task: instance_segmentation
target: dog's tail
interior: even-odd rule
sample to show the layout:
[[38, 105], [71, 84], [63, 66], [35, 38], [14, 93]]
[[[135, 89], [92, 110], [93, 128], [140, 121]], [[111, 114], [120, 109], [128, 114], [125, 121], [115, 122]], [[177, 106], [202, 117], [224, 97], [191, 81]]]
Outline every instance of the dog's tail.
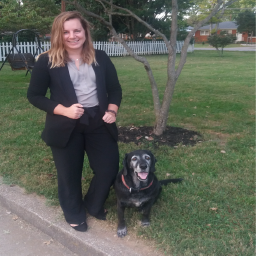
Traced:
[[183, 179], [182, 178], [178, 178], [176, 179], [168, 179], [159, 181], [160, 184], [163, 185], [167, 185], [169, 183], [177, 183], [182, 182]]

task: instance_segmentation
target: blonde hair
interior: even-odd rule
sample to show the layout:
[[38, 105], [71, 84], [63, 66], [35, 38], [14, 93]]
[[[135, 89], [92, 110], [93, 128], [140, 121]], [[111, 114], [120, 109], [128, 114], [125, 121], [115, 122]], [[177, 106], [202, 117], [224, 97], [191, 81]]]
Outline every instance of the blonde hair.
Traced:
[[95, 50], [94, 50], [91, 36], [90, 31], [90, 24], [79, 12], [75, 11], [69, 11], [67, 12], [63, 12], [56, 17], [53, 22], [51, 33], [51, 49], [47, 52], [49, 57], [49, 61], [51, 64], [51, 68], [58, 67], [63, 67], [70, 60], [64, 46], [63, 33], [63, 28], [64, 22], [73, 19], [77, 19], [80, 21], [83, 28], [85, 32], [85, 37], [86, 39], [83, 45], [82, 56], [82, 61], [90, 65], [94, 62], [96, 64], [95, 54]]

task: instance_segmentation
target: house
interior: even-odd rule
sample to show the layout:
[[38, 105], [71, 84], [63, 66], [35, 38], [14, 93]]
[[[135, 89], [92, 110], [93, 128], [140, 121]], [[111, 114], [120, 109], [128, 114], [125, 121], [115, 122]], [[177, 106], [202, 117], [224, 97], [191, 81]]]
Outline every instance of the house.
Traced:
[[[237, 37], [236, 41], [239, 42], [244, 41], [242, 42], [251, 43], [255, 43], [256, 41], [256, 37], [251, 37], [251, 35], [246, 32], [242, 33], [242, 34], [237, 32], [237, 27], [238, 27], [235, 22], [231, 21], [225, 21], [227, 22], [222, 22], [218, 24], [218, 29], [217, 33], [219, 34], [222, 31], [226, 31], [227, 33], [235, 35]], [[210, 24], [212, 25], [207, 25], [200, 28], [195, 32], [195, 42], [199, 43], [204, 42], [206, 42], [208, 37], [211, 33], [211, 31], [216, 29], [216, 24]]]

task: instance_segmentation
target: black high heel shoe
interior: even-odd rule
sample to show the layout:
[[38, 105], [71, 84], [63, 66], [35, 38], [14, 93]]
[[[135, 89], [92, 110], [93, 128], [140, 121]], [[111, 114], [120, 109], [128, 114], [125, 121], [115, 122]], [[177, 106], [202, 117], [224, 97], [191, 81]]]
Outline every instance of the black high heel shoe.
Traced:
[[108, 212], [105, 208], [104, 211], [100, 213], [99, 213], [96, 215], [91, 215], [98, 219], [101, 220], [106, 220], [106, 216]]
[[88, 227], [86, 222], [84, 222], [76, 226], [71, 226], [71, 223], [70, 226], [77, 231], [84, 232], [86, 231]]
[[87, 208], [85, 201], [84, 203], [84, 207], [90, 215], [100, 220], [106, 220], [106, 216], [108, 212], [108, 210], [103, 208], [102, 208], [100, 212], [96, 214], [92, 213], [88, 207]]

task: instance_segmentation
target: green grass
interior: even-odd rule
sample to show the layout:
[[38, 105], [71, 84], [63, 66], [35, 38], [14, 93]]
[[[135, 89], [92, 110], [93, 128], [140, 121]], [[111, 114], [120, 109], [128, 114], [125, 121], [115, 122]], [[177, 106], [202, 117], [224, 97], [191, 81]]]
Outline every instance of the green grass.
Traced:
[[[170, 110], [168, 125], [195, 130], [203, 135], [203, 141], [192, 147], [178, 145], [177, 149], [165, 146], [155, 147], [151, 143], [139, 145], [119, 143], [120, 153], [120, 169], [124, 153], [140, 148], [151, 150], [157, 158], [156, 173], [159, 179], [179, 177], [185, 178], [181, 184], [172, 184], [164, 187], [161, 196], [152, 210], [150, 228], [142, 228], [137, 224], [141, 214], [133, 210], [126, 210], [126, 216], [129, 234], [136, 233], [140, 238], [154, 241], [157, 247], [167, 255], [254, 255], [255, 220], [254, 216], [255, 202], [254, 196], [255, 142], [255, 101], [254, 54], [250, 52], [225, 52], [224, 57], [218, 57], [215, 51], [197, 51], [188, 55], [187, 62], [178, 80]], [[0, 73], [0, 173], [6, 182], [14, 183], [26, 188], [28, 192], [35, 192], [46, 197], [52, 204], [58, 204], [56, 172], [50, 150], [39, 137], [44, 126], [44, 113], [36, 109], [27, 102], [26, 92], [30, 77], [25, 77], [25, 71], [14, 72], [6, 65]], [[129, 57], [113, 58], [123, 90], [123, 99], [116, 123], [120, 126], [154, 126], [154, 116], [150, 86], [143, 66]], [[163, 97], [166, 80], [166, 55], [147, 57], [152, 67], [159, 89], [160, 97]], [[109, 211], [108, 221], [115, 226], [117, 219], [114, 193], [112, 189], [106, 205]], [[92, 176], [88, 161], [85, 162], [83, 188], [85, 193]]]

